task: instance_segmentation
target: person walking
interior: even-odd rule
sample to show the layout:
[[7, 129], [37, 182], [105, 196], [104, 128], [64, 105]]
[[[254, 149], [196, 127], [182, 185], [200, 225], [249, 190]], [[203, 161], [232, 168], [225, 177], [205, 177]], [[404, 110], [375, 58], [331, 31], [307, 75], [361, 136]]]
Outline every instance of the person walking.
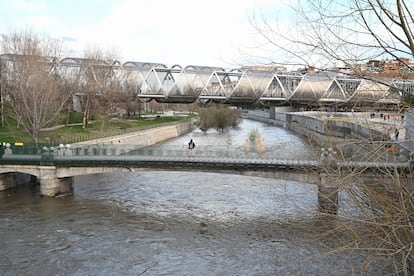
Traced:
[[188, 144], [189, 154], [189, 156], [193, 156], [193, 151], [195, 147], [195, 143], [194, 142], [191, 138]]
[[395, 136], [395, 141], [398, 141], [399, 134], [399, 130], [397, 127], [395, 130], [395, 134], [394, 132]]

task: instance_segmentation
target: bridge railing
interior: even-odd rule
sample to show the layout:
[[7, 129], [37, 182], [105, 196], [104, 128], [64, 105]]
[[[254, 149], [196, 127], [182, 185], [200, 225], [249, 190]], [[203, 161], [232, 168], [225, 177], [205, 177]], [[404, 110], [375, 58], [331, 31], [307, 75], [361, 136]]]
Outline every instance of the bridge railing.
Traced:
[[[12, 156], [23, 158], [26, 156], [35, 157], [56, 156], [60, 157], [77, 156], [135, 156], [168, 157], [181, 157], [192, 156], [196, 157], [245, 158], [276, 159], [303, 160], [317, 160], [323, 158], [342, 160], [364, 161], [364, 158], [359, 155], [348, 157], [342, 156], [331, 149], [315, 148], [298, 148], [296, 153], [293, 148], [286, 152], [283, 149], [270, 146], [251, 144], [253, 145], [202, 145], [198, 144], [191, 152], [188, 148], [186, 144], [180, 145], [166, 145], [162, 144], [149, 146], [137, 144], [86, 144], [79, 143], [71, 145], [69, 144], [64, 145], [38, 144], [8, 145], [0, 149], [0, 153], [4, 158]], [[399, 157], [398, 152], [388, 152], [377, 161], [386, 162], [395, 162]]]
[[40, 145], [34, 145], [26, 144], [23, 146], [10, 146], [3, 148], [2, 153], [3, 159], [13, 159], [36, 158], [53, 159], [53, 157], [92, 156], [138, 156], [161, 157], [186, 157], [190, 156], [195, 157], [234, 158], [249, 158], [272, 159], [309, 160], [313, 160], [320, 154], [317, 152], [311, 152], [306, 155], [302, 150], [296, 154], [291, 151], [285, 155], [280, 150], [260, 148], [254, 145], [246, 149], [246, 146], [224, 145], [199, 145], [190, 151], [186, 145], [156, 145], [152, 146], [136, 145], [90, 144], [64, 145], [63, 144], [52, 146], [50, 144]]
[[287, 153], [280, 152], [280, 149], [275, 149], [263, 147], [261, 149], [254, 145], [247, 149], [244, 145], [197, 145], [193, 150], [189, 150], [187, 145], [158, 145], [148, 146], [126, 145], [115, 146], [109, 145], [89, 145], [81, 148], [73, 149], [73, 155], [118, 155], [164, 157], [184, 157], [189, 156], [196, 157], [247, 158], [274, 159], [308, 160], [315, 160], [315, 154], [319, 156], [319, 152], [310, 152], [306, 154], [301, 150], [296, 153], [291, 150]]
[[94, 166], [103, 164], [107, 166], [135, 164], [139, 163], [148, 166], [159, 166], [164, 163], [170, 166], [176, 164], [185, 164], [189, 162], [195, 164], [242, 164], [256, 165], [262, 168], [270, 168], [276, 165], [284, 167], [320, 168], [329, 169], [345, 168], [350, 169], [356, 167], [360, 168], [380, 170], [396, 168], [412, 169], [413, 161], [406, 161], [402, 162], [396, 159], [383, 161], [360, 160], [356, 161], [340, 159], [332, 149], [311, 152], [307, 154], [290, 152], [289, 156], [281, 155], [280, 151], [271, 150], [260, 152], [256, 150], [248, 150], [241, 146], [210, 146], [198, 147], [191, 152], [185, 145], [179, 146], [158, 145], [147, 147], [143, 147], [119, 145], [85, 145], [75, 148], [68, 146], [49, 147], [45, 146], [41, 147], [37, 146], [7, 147], [3, 150], [0, 164], [7, 165], [16, 165], [69, 166]]

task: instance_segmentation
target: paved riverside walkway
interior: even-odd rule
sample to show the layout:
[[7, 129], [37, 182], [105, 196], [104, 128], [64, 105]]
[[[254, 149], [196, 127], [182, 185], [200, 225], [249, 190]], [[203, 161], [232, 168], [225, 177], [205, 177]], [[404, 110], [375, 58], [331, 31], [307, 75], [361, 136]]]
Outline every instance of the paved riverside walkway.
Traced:
[[[336, 117], [334, 116], [336, 113], [332, 113], [331, 115], [325, 115], [327, 114], [320, 115], [321, 113], [315, 112], [315, 117], [318, 117], [333, 120], [353, 122], [357, 124], [362, 125], [381, 132], [387, 135], [391, 140], [395, 140], [395, 129], [398, 129], [399, 132], [398, 141], [405, 141], [405, 126], [404, 115], [400, 113], [388, 112], [341, 112], [337, 114], [343, 115], [344, 116]], [[302, 113], [309, 116], [311, 114], [308, 112]]]

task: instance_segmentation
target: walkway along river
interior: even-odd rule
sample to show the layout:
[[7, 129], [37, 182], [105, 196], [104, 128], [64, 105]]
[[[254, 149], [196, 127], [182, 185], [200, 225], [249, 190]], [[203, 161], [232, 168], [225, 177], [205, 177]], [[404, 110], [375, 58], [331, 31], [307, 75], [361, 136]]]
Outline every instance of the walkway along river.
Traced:
[[[53, 198], [40, 198], [28, 187], [19, 186], [15, 189], [0, 192], [0, 275], [348, 275], [359, 272], [364, 257], [358, 254], [326, 254], [337, 241], [317, 239], [315, 235], [318, 231], [317, 198], [317, 187], [310, 184], [226, 174], [155, 171], [143, 172], [117, 173], [76, 177], [73, 197]], [[250, 131], [255, 128], [262, 135], [267, 151], [272, 151], [281, 157], [294, 155], [305, 158], [311, 152], [305, 141], [287, 130], [244, 119], [240, 129], [233, 129], [225, 133], [210, 132], [205, 135], [198, 130], [164, 143], [169, 146], [184, 147], [192, 137], [197, 148], [221, 146], [230, 144], [242, 147]], [[346, 196], [340, 195], [341, 212], [347, 211]], [[371, 273], [380, 272], [385, 273], [383, 267], [378, 268], [373, 264]]]

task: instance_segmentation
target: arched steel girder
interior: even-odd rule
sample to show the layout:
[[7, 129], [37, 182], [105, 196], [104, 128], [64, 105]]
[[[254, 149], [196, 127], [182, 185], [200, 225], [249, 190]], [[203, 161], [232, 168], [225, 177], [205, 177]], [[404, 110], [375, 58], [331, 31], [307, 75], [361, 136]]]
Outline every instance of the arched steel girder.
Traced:
[[339, 82], [337, 78], [335, 78], [331, 80], [325, 93], [320, 97], [318, 101], [321, 102], [332, 102], [335, 98], [334, 102], [341, 103], [346, 102], [349, 97], [347, 96], [349, 96], [345, 91]]
[[[395, 93], [390, 93], [390, 87], [373, 81], [364, 80], [360, 79], [334, 76], [329, 76], [318, 74], [310, 74], [304, 75], [280, 73], [276, 72], [269, 76], [269, 71], [262, 71], [259, 78], [252, 72], [248, 70], [237, 70], [227, 71], [219, 69], [218, 71], [212, 70], [204, 71], [204, 75], [209, 75], [207, 82], [204, 82], [204, 86], [197, 95], [199, 101], [206, 102], [210, 100], [227, 103], [250, 103], [257, 100], [262, 101], [270, 101], [287, 102], [292, 101], [306, 103], [326, 103], [367, 102], [398, 103], [399, 98], [395, 97]], [[167, 90], [163, 96], [157, 95], [159, 101], [168, 102], [170, 95]], [[193, 97], [193, 95], [185, 94], [181, 94], [173, 100], [176, 102], [185, 96]], [[414, 86], [414, 81], [412, 81], [409, 87]], [[199, 69], [191, 66], [190, 70]], [[186, 74], [184, 67], [182, 74]], [[188, 97], [184, 102], [189, 102]], [[262, 84], [267, 82], [267, 86]]]
[[405, 95], [406, 94], [410, 94], [414, 95], [414, 89], [413, 80], [408, 80], [394, 79], [392, 80], [391, 80], [390, 84], [392, 92], [396, 93], [401, 97]]
[[350, 96], [348, 100], [350, 102], [356, 103], [360, 102], [373, 103], [384, 103], [395, 104], [399, 102], [399, 99], [393, 98], [387, 97], [385, 96], [389, 95], [390, 89], [388, 85], [382, 83], [370, 81], [370, 80], [361, 79], [360, 83], [355, 90]]
[[106, 84], [118, 82], [122, 79], [120, 75], [121, 68], [121, 64], [118, 60], [109, 61], [103, 60], [99, 60], [87, 58], [65, 57], [59, 61], [58, 65], [61, 76], [65, 79], [69, 80], [73, 83], [82, 87], [82, 86], [90, 84], [94, 84], [98, 88], [102, 89]]

